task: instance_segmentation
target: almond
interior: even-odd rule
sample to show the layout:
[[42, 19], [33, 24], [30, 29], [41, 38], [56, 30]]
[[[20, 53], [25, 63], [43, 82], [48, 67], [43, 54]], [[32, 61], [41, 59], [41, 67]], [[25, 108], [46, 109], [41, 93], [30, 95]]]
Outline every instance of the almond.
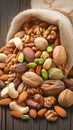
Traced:
[[67, 113], [62, 107], [58, 106], [54, 106], [54, 108], [57, 114], [62, 117], [66, 117], [67, 115]]
[[0, 76], [4, 75], [3, 74], [3, 72], [0, 68]]
[[41, 71], [43, 66], [41, 65], [37, 65], [36, 70], [36, 74], [40, 76], [41, 75]]
[[10, 114], [11, 115], [18, 118], [21, 118], [23, 114], [21, 112], [17, 111], [11, 111]]
[[37, 51], [35, 54], [35, 58], [39, 58], [41, 56], [42, 52], [41, 51]]
[[0, 69], [4, 69], [5, 67], [5, 63], [0, 63]]
[[37, 113], [35, 109], [31, 109], [29, 113], [32, 118], [36, 118], [37, 117]]
[[9, 105], [12, 100], [9, 98], [4, 98], [6, 99], [1, 99], [0, 101], [0, 105], [5, 105], [3, 106], [8, 105]]
[[26, 104], [23, 102], [19, 103], [18, 100], [19, 99], [16, 99], [12, 101], [16, 102], [19, 106], [26, 107]]
[[8, 80], [9, 77], [8, 74], [5, 74], [1, 76], [0, 79], [1, 80], [5, 81]]
[[19, 95], [18, 102], [20, 103], [26, 100], [28, 96], [28, 93], [25, 91], [24, 91]]
[[47, 111], [47, 109], [46, 108], [42, 108], [42, 109], [38, 111], [38, 115], [39, 117], [43, 117]]
[[58, 46], [60, 43], [58, 38], [57, 38], [54, 43], [54, 47]]

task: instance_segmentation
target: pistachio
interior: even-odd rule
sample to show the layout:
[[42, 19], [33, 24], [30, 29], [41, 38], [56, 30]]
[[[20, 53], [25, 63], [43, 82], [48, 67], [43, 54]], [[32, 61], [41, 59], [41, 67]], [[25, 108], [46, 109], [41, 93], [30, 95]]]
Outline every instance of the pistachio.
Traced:
[[29, 119], [29, 115], [22, 115], [21, 119], [25, 120]]
[[41, 70], [41, 74], [44, 80], [47, 80], [49, 76], [47, 70], [43, 69]]
[[47, 70], [51, 67], [52, 61], [52, 59], [51, 58], [47, 58], [44, 63], [43, 66], [43, 68]]
[[49, 57], [49, 53], [47, 51], [43, 51], [42, 54], [44, 56], [47, 58]]
[[34, 68], [38, 65], [34, 62], [31, 62], [27, 64], [27, 67], [30, 68]]
[[26, 65], [25, 61], [24, 63], [20, 63], [16, 64], [16, 66], [14, 68], [14, 72], [21, 73], [25, 72], [27, 68]]
[[42, 58], [35, 58], [34, 62], [38, 64], [43, 64], [44, 63], [44, 59]]
[[48, 43], [46, 39], [42, 37], [39, 37], [35, 38], [34, 42], [36, 47], [40, 50], [45, 50], [48, 45]]
[[18, 62], [20, 62], [20, 63], [24, 61], [24, 54], [21, 52], [18, 57]]
[[49, 78], [52, 79], [62, 79], [64, 76], [62, 71], [58, 68], [51, 68], [49, 71]]
[[18, 37], [17, 37], [13, 39], [13, 41], [15, 45], [18, 50], [22, 50], [23, 49], [23, 45], [22, 40]]
[[33, 51], [30, 47], [27, 47], [23, 49], [23, 53], [26, 61], [29, 62], [33, 62], [34, 60], [35, 55]]
[[7, 58], [6, 54], [0, 53], [0, 62], [4, 62], [8, 59]]
[[1, 89], [5, 87], [5, 85], [4, 81], [0, 80], [0, 87]]
[[29, 87], [37, 87], [41, 85], [43, 81], [43, 79], [39, 76], [33, 72], [26, 72], [22, 75], [22, 79], [25, 84]]
[[61, 45], [59, 45], [55, 47], [53, 51], [53, 58], [56, 65], [61, 65], [66, 61], [66, 57], [67, 59], [65, 48]]
[[53, 51], [53, 47], [52, 46], [48, 46], [46, 50], [48, 51], [46, 52], [52, 52]]

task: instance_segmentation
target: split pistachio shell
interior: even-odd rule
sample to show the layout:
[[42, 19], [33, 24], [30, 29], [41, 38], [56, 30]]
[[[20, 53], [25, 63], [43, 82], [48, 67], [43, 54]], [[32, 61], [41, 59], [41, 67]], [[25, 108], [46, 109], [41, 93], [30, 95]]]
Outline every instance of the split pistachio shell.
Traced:
[[61, 45], [57, 46], [56, 46], [53, 51], [53, 59], [56, 65], [61, 65], [65, 62], [67, 57], [66, 54], [65, 48]]
[[42, 37], [39, 37], [35, 38], [34, 42], [36, 47], [40, 50], [45, 50], [48, 45], [48, 41], [44, 38]]
[[2, 53], [0, 53], [0, 62], [5, 62], [7, 59], [7, 55]]
[[51, 58], [47, 58], [44, 63], [43, 66], [43, 68], [47, 70], [51, 67], [52, 61], [52, 59]]
[[23, 48], [23, 44], [21, 39], [17, 37], [13, 39], [13, 41], [15, 45], [18, 50], [22, 50]]
[[42, 54], [44, 56], [47, 58], [49, 57], [49, 53], [47, 51], [43, 51]]
[[49, 71], [49, 78], [52, 79], [58, 80], [63, 78], [64, 76], [62, 71], [58, 68], [51, 68]]

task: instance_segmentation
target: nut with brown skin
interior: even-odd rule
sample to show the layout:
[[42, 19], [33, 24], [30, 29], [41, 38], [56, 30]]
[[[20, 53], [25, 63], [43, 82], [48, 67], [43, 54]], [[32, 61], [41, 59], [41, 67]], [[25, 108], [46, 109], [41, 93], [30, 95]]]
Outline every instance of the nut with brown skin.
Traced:
[[40, 108], [40, 104], [30, 99], [28, 99], [27, 98], [26, 103], [30, 108], [39, 109]]
[[53, 96], [48, 96], [50, 97], [45, 97], [44, 100], [44, 107], [50, 108], [51, 106], [55, 104], [56, 100], [57, 99]]
[[43, 117], [47, 111], [47, 109], [45, 108], [43, 108], [38, 111], [38, 115], [39, 117]]
[[33, 98], [35, 99], [33, 100], [40, 104], [41, 107], [43, 107], [44, 103], [44, 99], [42, 95], [38, 94], [35, 94]]
[[30, 109], [29, 114], [32, 118], [36, 118], [37, 116], [37, 111], [34, 109]]
[[45, 115], [46, 119], [47, 120], [51, 121], [55, 121], [59, 118], [58, 117], [57, 113], [53, 110], [48, 110]]

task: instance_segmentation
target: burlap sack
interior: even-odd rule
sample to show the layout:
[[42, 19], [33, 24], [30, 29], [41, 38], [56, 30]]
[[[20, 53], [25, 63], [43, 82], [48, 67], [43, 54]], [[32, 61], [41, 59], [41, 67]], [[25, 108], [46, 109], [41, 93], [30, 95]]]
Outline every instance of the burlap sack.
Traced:
[[65, 48], [67, 53], [68, 58], [67, 59], [68, 71], [70, 70], [73, 64], [73, 27], [71, 22], [70, 19], [63, 14], [58, 11], [53, 10], [55, 11], [43, 9], [29, 9], [31, 10], [27, 10], [20, 13], [14, 18], [12, 22], [9, 30], [7, 36], [6, 43], [8, 43], [8, 42], [12, 37], [13, 39], [14, 34], [21, 28], [22, 24], [28, 20], [33, 16], [41, 20], [45, 21], [49, 23], [54, 24], [59, 26], [60, 33], [60, 37], [61, 43]]

